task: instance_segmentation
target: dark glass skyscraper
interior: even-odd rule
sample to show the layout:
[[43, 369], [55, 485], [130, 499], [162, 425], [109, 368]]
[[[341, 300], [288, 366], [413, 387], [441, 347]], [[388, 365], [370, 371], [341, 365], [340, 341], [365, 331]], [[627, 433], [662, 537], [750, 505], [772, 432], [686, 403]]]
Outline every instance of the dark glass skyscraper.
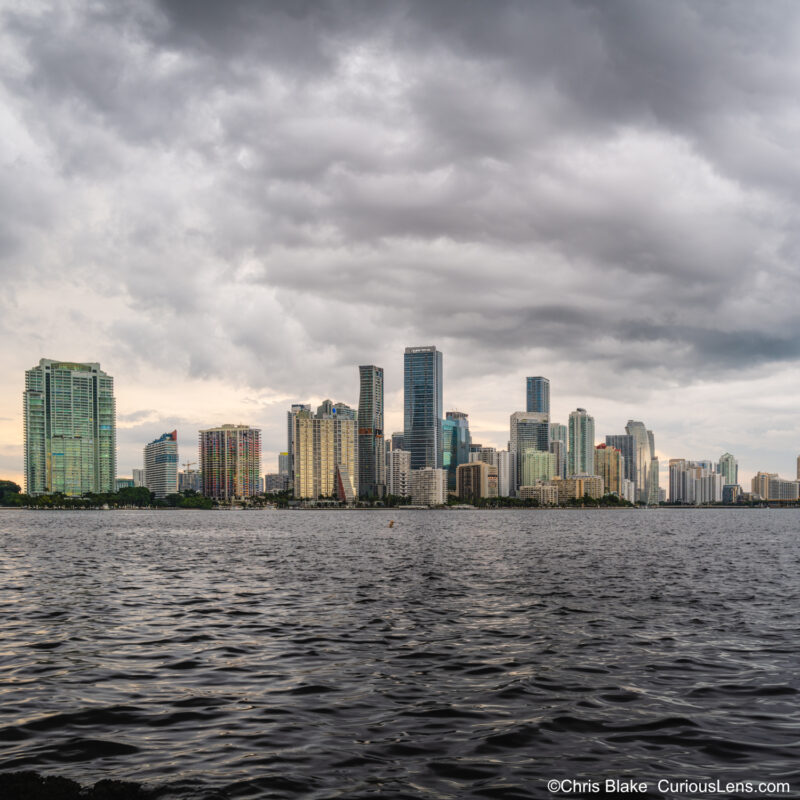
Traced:
[[442, 353], [433, 346], [406, 348], [404, 358], [404, 448], [411, 453], [411, 470], [428, 467], [443, 468], [443, 437], [442, 424], [443, 404], [442, 381]]
[[459, 465], [469, 462], [469, 458], [471, 439], [468, 423], [468, 414], [461, 412], [449, 410], [443, 423], [443, 466], [448, 472], [448, 490], [456, 492], [456, 470]]
[[359, 492], [362, 496], [373, 497], [381, 497], [385, 494], [386, 474], [384, 432], [384, 369], [373, 365], [359, 367], [360, 381], [360, 388], [358, 412], [358, 448]]
[[535, 377], [527, 377], [526, 382], [526, 411], [546, 414], [550, 414], [550, 384], [549, 379], [539, 376]]

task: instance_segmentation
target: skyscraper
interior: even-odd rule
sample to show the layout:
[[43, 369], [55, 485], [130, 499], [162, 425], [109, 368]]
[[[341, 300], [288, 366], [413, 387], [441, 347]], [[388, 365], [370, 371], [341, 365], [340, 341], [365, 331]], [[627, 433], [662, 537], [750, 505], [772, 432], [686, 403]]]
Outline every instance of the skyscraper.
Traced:
[[549, 379], [539, 376], [535, 377], [527, 377], [526, 382], [526, 411], [531, 412], [550, 414], [550, 384]]
[[624, 463], [624, 457], [620, 451], [612, 446], [603, 443], [597, 445], [595, 449], [595, 474], [603, 478], [605, 492], [609, 494], [613, 493], [623, 497]]
[[458, 465], [469, 462], [471, 438], [468, 423], [468, 414], [457, 411], [447, 411], [443, 426], [443, 468], [447, 471], [448, 491], [456, 491], [456, 472]]
[[718, 472], [723, 475], [725, 484], [732, 485], [738, 484], [738, 463], [733, 455], [726, 452], [720, 457], [717, 468]]
[[637, 483], [637, 463], [635, 455], [636, 448], [636, 444], [633, 436], [629, 434], [621, 434], [617, 435], [607, 435], [605, 438], [605, 445], [619, 450], [624, 460], [624, 479], [631, 481], [635, 486]]
[[244, 425], [225, 424], [220, 427], [199, 431], [199, 458], [202, 475], [203, 494], [210, 498], [229, 501], [250, 498], [258, 493], [258, 480], [260, 476], [260, 465], [261, 447], [260, 430]]
[[370, 497], [383, 497], [386, 491], [386, 470], [384, 432], [384, 370], [378, 366], [359, 366], [360, 386], [358, 413], [358, 459], [359, 471], [358, 482], [360, 495]]
[[145, 482], [148, 489], [155, 494], [156, 498], [161, 499], [178, 491], [178, 468], [177, 431], [166, 433], [144, 447]]
[[314, 416], [307, 410], [296, 412], [294, 419], [295, 429], [293, 434], [294, 450], [293, 456], [294, 472], [293, 491], [296, 499], [317, 499], [335, 496], [349, 503], [358, 498], [358, 450], [357, 421], [347, 415], [342, 415], [330, 401], [325, 401]]
[[633, 456], [636, 466], [636, 501], [647, 503], [657, 503], [658, 475], [656, 462], [655, 478], [657, 483], [653, 486], [654, 472], [651, 463], [655, 457], [653, 432], [647, 430], [642, 421], [629, 420], [626, 426], [626, 433], [633, 437]]
[[41, 359], [38, 366], [26, 371], [24, 397], [25, 482], [27, 493], [33, 495], [59, 492], [73, 497], [89, 492], [113, 492], [116, 474], [116, 429], [113, 378], [101, 370], [99, 363], [80, 363]]
[[569, 437], [568, 472], [570, 476], [579, 475], [594, 475], [595, 432], [594, 419], [585, 409], [579, 408], [569, 414], [568, 433]]
[[442, 354], [435, 346], [406, 347], [404, 358], [404, 448], [411, 453], [411, 469], [416, 470], [428, 467], [441, 470], [443, 462], [442, 420], [443, 406], [442, 381], [443, 377]]
[[288, 454], [287, 473], [293, 483], [294, 479], [294, 470], [293, 459], [294, 447], [293, 440], [295, 424], [294, 423], [295, 416], [302, 411], [306, 411], [310, 412], [311, 409], [310, 404], [292, 404], [287, 414], [287, 456]]
[[528, 450], [550, 452], [550, 426], [548, 413], [540, 412], [513, 412], [510, 417], [510, 436], [509, 449], [516, 454], [516, 474], [517, 488], [521, 483], [523, 477], [524, 457]]

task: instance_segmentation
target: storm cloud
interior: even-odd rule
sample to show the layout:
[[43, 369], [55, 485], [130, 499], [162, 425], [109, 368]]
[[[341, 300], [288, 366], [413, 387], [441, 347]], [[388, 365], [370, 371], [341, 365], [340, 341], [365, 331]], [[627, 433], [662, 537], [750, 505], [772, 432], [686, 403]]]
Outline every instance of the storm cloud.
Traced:
[[[664, 457], [715, 458], [727, 448], [739, 456], [745, 474], [761, 469], [791, 471], [800, 433], [791, 402], [799, 390], [800, 316], [796, 313], [800, 163], [794, 153], [800, 125], [800, 10], [794, 2], [439, 2], [76, 2], [2, 3], [0, 253], [4, 375], [2, 416], [18, 413], [22, 372], [43, 357], [96, 360], [115, 377], [122, 425], [120, 472], [139, 464], [137, 436], [153, 438], [179, 419], [186, 448], [193, 447], [195, 426], [241, 421], [264, 427], [266, 469], [283, 446], [283, 410], [291, 402], [330, 397], [357, 403], [356, 365], [373, 362], [387, 367], [388, 427], [400, 427], [403, 346], [435, 343], [445, 352], [445, 404], [469, 412], [478, 440], [504, 447], [509, 413], [522, 408], [525, 374], [550, 375], [556, 419], [580, 404], [596, 414], [598, 435], [620, 432], [629, 416], [646, 420]], [[1, 428], [0, 466], [12, 475], [21, 470], [19, 416]]]

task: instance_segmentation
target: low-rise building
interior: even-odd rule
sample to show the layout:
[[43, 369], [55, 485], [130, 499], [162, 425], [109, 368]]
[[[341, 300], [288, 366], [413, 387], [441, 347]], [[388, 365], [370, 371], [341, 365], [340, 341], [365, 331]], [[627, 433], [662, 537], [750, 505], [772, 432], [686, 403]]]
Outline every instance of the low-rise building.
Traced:
[[551, 506], [558, 505], [559, 501], [559, 493], [558, 486], [553, 482], [541, 483], [531, 486], [520, 486], [518, 492], [519, 499], [528, 499], [537, 500], [540, 506]]
[[482, 498], [498, 497], [498, 472], [497, 467], [484, 461], [471, 461], [473, 462], [458, 465], [456, 469], [457, 495], [463, 500], [472, 501]]

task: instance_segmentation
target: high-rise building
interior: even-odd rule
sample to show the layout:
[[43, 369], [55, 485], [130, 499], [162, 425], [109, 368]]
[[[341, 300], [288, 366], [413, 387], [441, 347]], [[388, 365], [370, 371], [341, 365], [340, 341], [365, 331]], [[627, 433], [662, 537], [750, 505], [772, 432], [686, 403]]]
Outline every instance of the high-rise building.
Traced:
[[480, 461], [496, 467], [498, 463], [498, 451], [495, 447], [480, 446], [477, 450], [472, 450], [469, 454], [469, 462], [473, 462]]
[[439, 468], [427, 467], [410, 471], [409, 490], [413, 504], [430, 506], [443, 505], [446, 498], [446, 474], [444, 470]]
[[738, 462], [732, 454], [725, 452], [720, 458], [717, 467], [717, 472], [723, 475], [725, 484], [732, 485], [738, 484]]
[[310, 404], [292, 404], [287, 414], [287, 440], [288, 474], [292, 482], [294, 481], [294, 467], [293, 462], [294, 444], [293, 439], [295, 426], [294, 421], [296, 416], [299, 412], [306, 411], [310, 413], [311, 409]]
[[24, 443], [26, 492], [32, 496], [54, 492], [76, 497], [88, 492], [102, 493], [113, 492], [116, 475], [116, 429], [113, 378], [101, 370], [99, 363], [80, 363], [41, 359], [38, 366], [26, 371], [24, 397]]
[[225, 424], [219, 427], [199, 431], [199, 458], [203, 484], [203, 494], [209, 498], [227, 501], [246, 499], [258, 494], [258, 481], [260, 474], [261, 443], [260, 430], [246, 425]]
[[403, 432], [393, 432], [391, 435], [391, 450], [404, 450], [404, 436]]
[[695, 462], [682, 459], [669, 459], [669, 499], [671, 503], [697, 505], [722, 502], [725, 480], [722, 474], [714, 471], [710, 462]]
[[386, 471], [384, 433], [384, 369], [373, 365], [359, 367], [360, 387], [358, 414], [358, 457], [359, 473], [358, 482], [360, 495], [368, 497], [383, 497], [386, 491]]
[[537, 482], [550, 481], [556, 476], [556, 455], [551, 452], [532, 450], [529, 449], [524, 452], [521, 459], [522, 467], [522, 472], [519, 483], [523, 486], [534, 486]]
[[442, 427], [443, 399], [442, 384], [443, 378], [442, 353], [433, 346], [406, 347], [404, 357], [404, 448], [411, 453], [411, 466], [413, 471], [428, 467], [441, 469], [443, 465], [443, 446]]
[[633, 456], [636, 466], [636, 498], [638, 502], [651, 503], [651, 482], [652, 474], [650, 461], [655, 457], [654, 448], [654, 442], [652, 432], [647, 430], [643, 422], [639, 421], [629, 420], [626, 426], [626, 433], [634, 437]]
[[177, 430], [162, 434], [162, 436], [146, 445], [144, 449], [145, 480], [147, 488], [159, 499], [178, 492], [178, 463]]
[[530, 450], [550, 453], [550, 425], [548, 415], [542, 412], [513, 412], [510, 417], [510, 436], [509, 449], [515, 453], [516, 460], [517, 482], [515, 489], [521, 484], [523, 473], [523, 462], [524, 454]]
[[594, 470], [595, 474], [603, 478], [605, 493], [616, 494], [622, 498], [624, 493], [622, 481], [624, 480], [624, 457], [620, 451], [603, 443], [596, 446], [595, 451], [595, 465]]
[[146, 485], [146, 478], [145, 471], [142, 467], [142, 469], [132, 469], [132, 477], [135, 487], [144, 486]]
[[456, 492], [456, 468], [463, 463], [469, 462], [471, 439], [468, 423], [468, 414], [457, 411], [447, 411], [443, 426], [443, 468], [447, 471], [448, 479], [448, 491]]
[[510, 497], [514, 496], [517, 484], [516, 473], [517, 462], [516, 455], [513, 451], [503, 450], [498, 452], [497, 456], [498, 474], [498, 496], [503, 497]]
[[585, 409], [579, 408], [569, 414], [568, 430], [569, 434], [568, 471], [569, 476], [580, 475], [594, 475], [595, 432], [594, 419]]
[[278, 458], [278, 474], [283, 475], [290, 475], [290, 456], [288, 452], [280, 452]]
[[527, 377], [526, 382], [526, 412], [532, 412], [550, 415], [550, 384], [549, 379], [539, 376], [535, 377]]
[[476, 461], [464, 464], [460, 464], [457, 468], [457, 493], [459, 498], [472, 501], [481, 498], [497, 497], [498, 492], [497, 485], [497, 468], [483, 461]]
[[394, 449], [387, 453], [387, 494], [400, 497], [406, 497], [410, 495], [410, 453], [401, 449]]
[[619, 450], [624, 460], [624, 478], [636, 485], [638, 475], [637, 471], [636, 448], [635, 438], [629, 434], [620, 434], [618, 435], [607, 435], [605, 438], [606, 445]]
[[556, 455], [556, 475], [562, 478], [566, 478], [567, 474], [568, 440], [568, 431], [567, 426], [559, 423], [550, 423], [550, 451]]
[[349, 503], [358, 498], [358, 456], [357, 421], [341, 413], [329, 400], [324, 402], [313, 417], [308, 410], [297, 411], [294, 418], [295, 428], [293, 436], [294, 450], [292, 461], [294, 468], [293, 495], [298, 499], [317, 499], [335, 496]]

